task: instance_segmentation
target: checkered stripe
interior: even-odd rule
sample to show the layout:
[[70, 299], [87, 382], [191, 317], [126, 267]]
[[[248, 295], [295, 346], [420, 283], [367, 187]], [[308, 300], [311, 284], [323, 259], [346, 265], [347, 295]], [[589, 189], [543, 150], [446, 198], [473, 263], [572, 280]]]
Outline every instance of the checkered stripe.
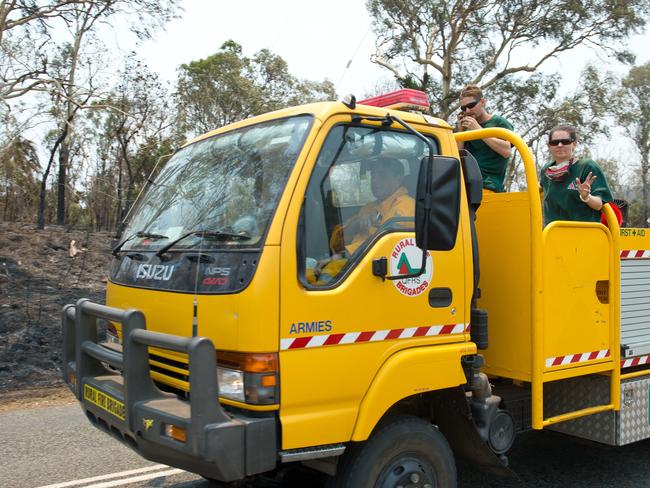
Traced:
[[546, 368], [555, 366], [571, 364], [589, 361], [591, 360], [602, 359], [610, 356], [610, 349], [595, 351], [554, 357], [546, 358]]
[[375, 331], [355, 332], [308, 336], [292, 338], [283, 338], [280, 342], [280, 349], [284, 350], [306, 348], [367, 342], [374, 342], [397, 339], [405, 339], [415, 337], [436, 336], [458, 334], [470, 331], [470, 324], [449, 324], [447, 325], [439, 325], [396, 329]]
[[622, 368], [627, 368], [646, 364], [650, 362], [650, 355], [642, 356], [633, 358], [623, 359], [620, 363]]
[[620, 250], [620, 259], [635, 259], [650, 258], [650, 250]]

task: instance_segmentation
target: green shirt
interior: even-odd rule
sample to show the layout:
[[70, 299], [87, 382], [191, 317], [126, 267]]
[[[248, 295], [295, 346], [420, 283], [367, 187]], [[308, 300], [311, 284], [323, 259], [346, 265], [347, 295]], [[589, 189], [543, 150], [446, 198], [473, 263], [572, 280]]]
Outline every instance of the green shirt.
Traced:
[[597, 177], [591, 185], [591, 194], [600, 197], [604, 204], [613, 201], [611, 192], [602, 170], [594, 160], [584, 158], [579, 160], [570, 166], [567, 176], [562, 181], [553, 181], [546, 176], [546, 169], [555, 162], [551, 161], [541, 169], [540, 181], [544, 192], [543, 211], [545, 225], [557, 220], [597, 222], [601, 222], [601, 211], [592, 210], [585, 202], [580, 201], [580, 195], [575, 182], [577, 177], [582, 183], [590, 172]]
[[[483, 178], [483, 187], [496, 192], [504, 192], [504, 181], [509, 158], [500, 155], [492, 149], [482, 140], [466, 141], [464, 146], [476, 159], [481, 170]], [[488, 120], [479, 125], [483, 128], [499, 127], [513, 130], [512, 124], [503, 117], [498, 115], [492, 115]]]

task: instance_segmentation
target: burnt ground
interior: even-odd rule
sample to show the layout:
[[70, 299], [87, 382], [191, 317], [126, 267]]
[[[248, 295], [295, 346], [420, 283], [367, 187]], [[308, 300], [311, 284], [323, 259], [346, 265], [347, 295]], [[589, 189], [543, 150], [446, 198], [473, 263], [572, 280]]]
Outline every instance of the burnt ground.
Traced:
[[[0, 394], [11, 390], [55, 387], [63, 384], [61, 379], [62, 343], [61, 312], [63, 306], [84, 297], [103, 303], [112, 235], [107, 232], [88, 233], [82, 230], [68, 230], [62, 227], [50, 226], [43, 230], [36, 230], [35, 224], [0, 222]], [[69, 249], [72, 239], [79, 251], [74, 257], [70, 257]]]

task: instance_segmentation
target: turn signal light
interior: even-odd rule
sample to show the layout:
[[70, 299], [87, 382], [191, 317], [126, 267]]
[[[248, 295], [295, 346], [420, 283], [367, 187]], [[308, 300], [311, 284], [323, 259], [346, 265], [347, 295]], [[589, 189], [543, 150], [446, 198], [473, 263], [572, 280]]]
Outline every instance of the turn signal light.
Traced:
[[277, 377], [274, 375], [263, 375], [261, 379], [261, 385], [264, 387], [271, 387], [276, 386], [277, 382]]
[[244, 353], [228, 351], [217, 351], [217, 357], [218, 365], [250, 373], [257, 373], [276, 372], [278, 369], [278, 358], [277, 353]]
[[165, 435], [178, 441], [184, 443], [186, 442], [186, 431], [184, 428], [169, 424], [165, 425]]

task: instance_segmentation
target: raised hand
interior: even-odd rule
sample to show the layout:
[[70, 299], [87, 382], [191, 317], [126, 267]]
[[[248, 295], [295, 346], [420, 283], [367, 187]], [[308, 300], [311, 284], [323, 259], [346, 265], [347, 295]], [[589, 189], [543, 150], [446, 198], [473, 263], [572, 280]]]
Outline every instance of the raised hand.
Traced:
[[577, 187], [581, 197], [583, 201], [587, 199], [591, 193], [591, 188], [592, 184], [597, 178], [597, 176], [592, 174], [590, 171], [587, 176], [583, 182], [579, 182], [581, 181], [577, 177], [575, 183]]

